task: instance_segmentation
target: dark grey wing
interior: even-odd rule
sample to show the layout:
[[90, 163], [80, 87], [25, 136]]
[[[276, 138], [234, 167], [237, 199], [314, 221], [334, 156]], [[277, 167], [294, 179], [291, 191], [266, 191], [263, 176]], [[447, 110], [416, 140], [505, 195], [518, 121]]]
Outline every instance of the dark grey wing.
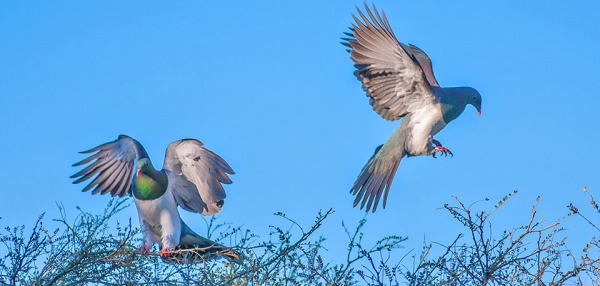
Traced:
[[400, 43], [405, 50], [413, 57], [417, 60], [426, 77], [427, 81], [432, 86], [440, 87], [433, 73], [432, 64], [431, 60], [428, 56], [423, 50], [412, 44], [406, 45]]
[[169, 182], [169, 187], [173, 194], [178, 205], [187, 211], [196, 212], [206, 215], [213, 214], [221, 210], [226, 194], [222, 184], [229, 184], [232, 182], [227, 174], [234, 174], [234, 172], [227, 162], [219, 156], [207, 149], [203, 147], [203, 143], [198, 140], [192, 139], [184, 139], [173, 142], [167, 147], [163, 169], [167, 171]]
[[370, 98], [370, 103], [374, 111], [387, 120], [396, 120], [415, 110], [419, 109], [425, 105], [437, 103], [435, 95], [418, 60], [414, 55], [419, 53], [408, 52], [403, 47], [404, 45], [398, 42], [384, 14], [380, 15], [374, 7], [375, 14], [365, 5], [368, 18], [358, 9], [358, 13], [362, 21], [353, 15], [355, 22], [352, 26], [351, 33], [345, 33], [351, 38], [345, 38], [343, 44], [350, 48], [349, 52], [356, 68], [355, 74], [362, 83], [363, 88]]
[[95, 177], [82, 191], [88, 191], [93, 188], [92, 194], [99, 193], [103, 195], [110, 192], [112, 197], [117, 196], [123, 197], [127, 194], [131, 195], [131, 188], [134, 165], [137, 160], [148, 157], [146, 152], [139, 142], [128, 136], [124, 135], [120, 135], [117, 140], [105, 143], [89, 150], [80, 152], [84, 154], [95, 153], [77, 163], [73, 164], [74, 167], [84, 165], [90, 163], [88, 166], [71, 176], [71, 178], [78, 178], [72, 183], [76, 184], [87, 180], [95, 176]]

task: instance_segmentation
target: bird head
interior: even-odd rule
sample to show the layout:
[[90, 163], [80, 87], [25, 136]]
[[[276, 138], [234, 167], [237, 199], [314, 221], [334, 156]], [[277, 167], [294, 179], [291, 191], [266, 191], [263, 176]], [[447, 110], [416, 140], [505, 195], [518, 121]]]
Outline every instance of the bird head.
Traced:
[[139, 173], [144, 173], [148, 168], [150, 166], [150, 162], [149, 159], [145, 158], [138, 160], [137, 165], [136, 176], [138, 176], [141, 174]]
[[467, 104], [470, 104], [475, 107], [478, 113], [478, 115], [481, 115], [481, 109], [482, 99], [480, 94], [477, 90], [472, 88], [468, 88], [467, 99]]

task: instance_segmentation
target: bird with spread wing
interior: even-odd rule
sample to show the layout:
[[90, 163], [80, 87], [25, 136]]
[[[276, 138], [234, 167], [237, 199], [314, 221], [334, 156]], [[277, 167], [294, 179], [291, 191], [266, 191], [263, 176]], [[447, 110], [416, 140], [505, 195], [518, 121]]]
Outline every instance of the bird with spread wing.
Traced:
[[369, 102], [375, 112], [385, 119], [391, 121], [401, 119], [402, 121], [384, 144], [376, 148], [375, 152], [360, 172], [350, 192], [356, 196], [354, 203], [355, 208], [360, 202], [360, 208], [374, 213], [383, 195], [383, 208], [385, 208], [390, 187], [401, 159], [406, 156], [434, 155], [438, 152], [445, 155], [453, 153], [432, 137], [459, 116], [469, 104], [475, 107], [480, 115], [482, 99], [478, 91], [470, 87], [440, 87], [433, 73], [431, 61], [425, 52], [412, 44], [408, 45], [399, 42], [394, 34], [384, 12], [380, 14], [374, 6], [372, 12], [365, 3], [366, 14], [357, 8], [359, 17], [352, 15], [355, 22], [342, 43], [346, 46], [356, 69], [355, 74], [369, 98]]
[[162, 170], [156, 170], [144, 148], [137, 140], [122, 134], [115, 140], [80, 153], [92, 155], [73, 165], [78, 167], [90, 163], [70, 178], [76, 178], [74, 184], [93, 179], [82, 191], [92, 191], [92, 194], [109, 194], [114, 197], [133, 196], [138, 213], [143, 237], [143, 244], [139, 250], [147, 253], [155, 243], [160, 245], [160, 257], [169, 258], [176, 250], [187, 249], [206, 249], [208, 254], [222, 255], [233, 261], [240, 261], [240, 254], [222, 245], [196, 234], [180, 218], [178, 206], [188, 211], [205, 215], [212, 215], [221, 210], [226, 194], [222, 185], [232, 183], [227, 174], [235, 174], [227, 162], [219, 156], [204, 147], [201, 141], [193, 139], [176, 140], [168, 145]]

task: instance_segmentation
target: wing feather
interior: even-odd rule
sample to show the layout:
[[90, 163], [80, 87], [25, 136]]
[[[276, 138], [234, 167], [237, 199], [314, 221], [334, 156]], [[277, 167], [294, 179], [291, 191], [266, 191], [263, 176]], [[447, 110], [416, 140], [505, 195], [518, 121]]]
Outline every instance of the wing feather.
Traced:
[[380, 14], [373, 5], [374, 12], [365, 4], [366, 15], [358, 8], [358, 16], [352, 15], [355, 22], [350, 29], [351, 33], [345, 33], [351, 38], [344, 38], [343, 44], [348, 47], [351, 57], [355, 64], [357, 79], [362, 82], [362, 86], [370, 100], [373, 110], [387, 120], [394, 120], [404, 117], [418, 106], [437, 103], [436, 95], [431, 87], [437, 85], [431, 66], [431, 61], [422, 50], [413, 45], [404, 45], [397, 40], [384, 13]]
[[114, 175], [111, 179], [112, 183], [106, 189], [111, 190], [118, 189], [119, 185], [123, 183], [123, 178], [127, 178], [129, 173], [127, 169], [128, 169], [128, 164], [120, 160], [118, 168]]
[[227, 175], [235, 173], [227, 162], [219, 156], [207, 149], [203, 147], [203, 143], [198, 140], [192, 139], [183, 139], [171, 143], [167, 148], [163, 167], [169, 175], [171, 189], [177, 203], [184, 209], [192, 212], [196, 212], [206, 215], [214, 214], [220, 210], [223, 204], [226, 194], [222, 184], [229, 184], [233, 181]]
[[114, 190], [115, 186], [120, 182], [118, 178], [123, 175], [124, 167], [124, 163], [123, 165], [121, 161], [115, 161], [115, 166], [112, 167], [113, 171], [109, 173], [105, 171], [107, 175], [107, 177], [99, 183], [95, 191], [98, 192], [100, 191], [102, 195], [106, 194], [110, 191]]
[[402, 44], [402, 47], [412, 56], [417, 60], [424, 73], [429, 84], [432, 86], [440, 87], [433, 73], [432, 64], [431, 60], [425, 52], [416, 46], [412, 44], [406, 45]]
[[70, 177], [74, 179], [78, 178], [72, 183], [76, 184], [95, 178], [81, 190], [86, 191], [92, 190], [92, 194], [106, 194], [110, 192], [112, 196], [124, 196], [131, 193], [132, 170], [136, 161], [142, 158], [148, 158], [147, 153], [138, 141], [126, 135], [120, 135], [116, 140], [102, 144], [98, 146], [80, 153], [84, 154], [95, 153], [74, 164], [75, 167], [84, 165], [89, 163], [90, 164]]
[[106, 181], [115, 170], [115, 165], [117, 165], [115, 160], [110, 160], [112, 161], [109, 161], [100, 168], [95, 169], [99, 170], [98, 175], [81, 191], [87, 191], [93, 187], [94, 186], [96, 186], [95, 190], [101, 191], [103, 189], [103, 185], [107, 182]]
[[[111, 154], [107, 155], [108, 154], [103, 154], [105, 155], [101, 157], [97, 156], [97, 157], [93, 159], [96, 159], [95, 163], [89, 165], [75, 174], [70, 177], [72, 178], [79, 177], [81, 177], [74, 182], [75, 183], [79, 183], [86, 180], [100, 172], [105, 164], [112, 162], [110, 161], [115, 157]], [[75, 164], [72, 166], [80, 166]]]

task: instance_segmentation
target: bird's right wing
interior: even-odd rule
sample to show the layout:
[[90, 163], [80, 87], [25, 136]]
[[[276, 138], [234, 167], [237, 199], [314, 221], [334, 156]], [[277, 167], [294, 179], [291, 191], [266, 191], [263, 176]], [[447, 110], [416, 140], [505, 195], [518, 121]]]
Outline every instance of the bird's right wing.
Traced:
[[177, 204], [187, 211], [196, 212], [206, 215], [213, 214], [221, 210], [226, 194], [222, 184], [229, 184], [233, 181], [227, 175], [235, 173], [225, 160], [211, 151], [203, 147], [203, 143], [198, 140], [192, 139], [184, 139], [172, 142], [167, 148], [163, 168], [168, 171], [169, 183]]
[[402, 46], [410, 55], [416, 59], [424, 73], [429, 84], [432, 86], [440, 87], [433, 73], [432, 64], [431, 60], [428, 56], [423, 50], [412, 44], [407, 45], [400, 43]]
[[87, 191], [93, 188], [92, 194], [100, 193], [103, 195], [110, 192], [112, 196], [118, 196], [122, 197], [127, 194], [131, 195], [131, 188], [134, 165], [137, 160], [148, 157], [146, 152], [139, 142], [128, 136], [124, 135], [120, 135], [117, 140], [105, 143], [89, 150], [80, 152], [85, 154], [90, 153], [95, 153], [72, 166], [79, 166], [93, 162], [72, 176], [70, 178], [77, 178], [73, 183], [80, 183], [96, 176], [82, 191]]
[[[419, 58], [424, 59], [423, 56], [430, 62], [426, 54], [414, 46], [407, 46], [398, 42], [384, 14], [380, 15], [374, 7], [375, 14], [365, 5], [368, 17], [358, 9], [358, 13], [362, 21], [353, 15], [355, 22], [351, 29], [351, 33], [346, 34], [352, 38], [346, 38], [343, 44], [350, 48], [349, 52], [356, 68], [355, 74], [362, 83], [363, 88], [369, 97], [373, 110], [385, 119], [390, 120], [395, 120], [403, 117], [409, 113], [421, 108], [425, 105], [436, 103], [436, 98], [424, 70], [421, 66]], [[431, 72], [432, 81], [437, 83]]]

